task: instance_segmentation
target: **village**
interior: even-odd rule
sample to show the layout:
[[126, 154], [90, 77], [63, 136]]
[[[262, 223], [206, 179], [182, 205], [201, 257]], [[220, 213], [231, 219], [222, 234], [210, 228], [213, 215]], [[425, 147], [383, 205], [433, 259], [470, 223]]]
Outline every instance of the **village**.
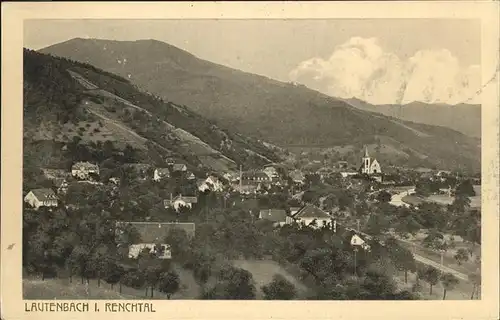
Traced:
[[[428, 169], [386, 168], [371, 156], [366, 146], [358, 163], [352, 164], [340, 159], [334, 166], [314, 167], [304, 169], [271, 163], [258, 170], [253, 170], [219, 173], [212, 172], [200, 177], [189, 170], [187, 165], [167, 158], [163, 167], [159, 167], [141, 163], [128, 163], [123, 165], [119, 174], [107, 174], [105, 180], [98, 164], [85, 161], [75, 162], [69, 171], [45, 168], [41, 170], [51, 187], [28, 189], [23, 201], [31, 210], [49, 213], [62, 207], [68, 212], [81, 209], [85, 190], [103, 190], [102, 194], [113, 199], [103, 199], [93, 208], [108, 211], [117, 210], [119, 218], [113, 219], [114, 226], [113, 231], [122, 261], [137, 261], [146, 253], [158, 260], [176, 260], [176, 253], [180, 251], [174, 243], [167, 243], [172, 234], [179, 230], [190, 239], [195, 238], [198, 222], [209, 219], [207, 211], [220, 210], [238, 210], [247, 214], [252, 223], [264, 222], [276, 229], [294, 225], [300, 228], [328, 230], [332, 233], [349, 232], [350, 246], [369, 253], [374, 242], [384, 243], [384, 239], [395, 238], [415, 252], [415, 245], [431, 252], [423, 255], [434, 260], [433, 265], [444, 270], [442, 249], [448, 241], [444, 230], [445, 224], [438, 222], [433, 226], [434, 220], [445, 220], [445, 212], [459, 205], [455, 199], [464, 192], [474, 200], [474, 188], [479, 191], [480, 180], [475, 177], [465, 177], [455, 172]], [[141, 197], [130, 199], [116, 208], [116, 200], [134, 184], [149, 190], [136, 189], [136, 194], [151, 192], [154, 187], [159, 193], [143, 201], [156, 201], [145, 206]], [[425, 216], [426, 221], [416, 222], [409, 218], [410, 211], [423, 216], [429, 210], [439, 218]], [[454, 210], [463, 211], [479, 209], [478, 201], [469, 202]], [[409, 217], [405, 223], [388, 224], [391, 215]], [[430, 230], [424, 239], [416, 240], [422, 230]], [[458, 260], [456, 251], [450, 250], [450, 259]], [[441, 234], [429, 240], [431, 232]], [[384, 214], [388, 220], [384, 223], [380, 221]], [[454, 232], [460, 234], [466, 239], [467, 234]], [[245, 258], [238, 254], [235, 258]]]

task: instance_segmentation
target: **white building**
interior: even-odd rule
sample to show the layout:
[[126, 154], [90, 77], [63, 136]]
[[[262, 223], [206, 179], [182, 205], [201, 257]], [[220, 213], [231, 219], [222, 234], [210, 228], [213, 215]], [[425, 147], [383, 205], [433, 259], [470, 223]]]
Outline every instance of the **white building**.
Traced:
[[77, 162], [72, 166], [71, 171], [72, 176], [82, 180], [85, 179], [89, 179], [91, 174], [99, 175], [99, 169], [98, 165], [90, 163], [91, 162]]
[[372, 175], [373, 174], [378, 174], [382, 173], [380, 166], [380, 165], [376, 159], [369, 156], [367, 148], [365, 146], [365, 153], [363, 159], [362, 157], [362, 162], [363, 162], [360, 168], [360, 172], [364, 174]]
[[191, 209], [193, 204], [197, 203], [197, 197], [193, 196], [184, 196], [180, 195], [174, 198], [164, 200], [164, 207], [167, 208], [174, 208], [174, 210], [178, 211], [183, 207]]
[[323, 225], [328, 224], [332, 225], [333, 218], [326, 212], [317, 207], [313, 205], [306, 205], [296, 212], [292, 217], [298, 224], [304, 223], [308, 227], [314, 220], [316, 223], [316, 228], [321, 228]]
[[25, 196], [24, 201], [34, 208], [37, 209], [41, 207], [58, 207], [58, 198], [52, 189], [45, 188], [43, 189], [36, 189], [32, 190]]
[[163, 180], [161, 179], [169, 178], [170, 176], [170, 170], [167, 168], [156, 168], [154, 171], [153, 176], [153, 180], [157, 182]]

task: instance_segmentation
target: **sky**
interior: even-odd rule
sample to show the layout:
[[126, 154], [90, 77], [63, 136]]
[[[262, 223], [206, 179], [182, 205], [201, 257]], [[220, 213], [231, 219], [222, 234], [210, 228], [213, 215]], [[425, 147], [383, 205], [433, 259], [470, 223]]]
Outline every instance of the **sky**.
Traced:
[[120, 40], [154, 39], [166, 42], [190, 52], [200, 58], [245, 71], [262, 75], [281, 81], [301, 83], [311, 88], [336, 97], [347, 98], [355, 97], [374, 104], [405, 103], [413, 101], [454, 104], [464, 102], [476, 103], [474, 94], [480, 87], [481, 28], [479, 20], [444, 19], [373, 19], [284, 20], [210, 20], [26, 20], [24, 27], [24, 47], [38, 49], [77, 37]]

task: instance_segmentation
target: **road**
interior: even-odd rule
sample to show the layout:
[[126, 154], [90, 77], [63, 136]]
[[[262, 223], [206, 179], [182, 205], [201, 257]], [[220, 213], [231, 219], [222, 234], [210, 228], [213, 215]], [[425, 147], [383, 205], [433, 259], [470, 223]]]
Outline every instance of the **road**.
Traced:
[[391, 197], [391, 201], [389, 203], [395, 206], [401, 207], [402, 206], [409, 207], [409, 204], [405, 203], [402, 199], [404, 197], [415, 193], [415, 188], [411, 188], [407, 190], [396, 194]]
[[433, 267], [439, 270], [444, 273], [450, 273], [457, 277], [458, 278], [465, 281], [468, 281], [468, 276], [460, 272], [445, 266], [443, 266], [439, 263], [437, 263], [434, 261], [426, 258], [417, 254], [413, 253], [414, 259], [417, 261]]

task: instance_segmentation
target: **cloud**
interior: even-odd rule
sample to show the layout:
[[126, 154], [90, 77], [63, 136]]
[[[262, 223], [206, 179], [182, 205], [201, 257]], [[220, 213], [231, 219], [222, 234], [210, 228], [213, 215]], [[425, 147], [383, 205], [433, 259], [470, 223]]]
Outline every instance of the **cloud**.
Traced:
[[317, 57], [301, 62], [289, 74], [290, 80], [300, 83], [329, 95], [342, 98], [350, 98], [355, 97], [374, 104], [402, 104], [418, 101], [430, 103], [440, 103], [455, 104], [463, 102], [479, 103], [479, 98], [476, 94], [480, 87], [480, 67], [476, 65], [462, 67], [456, 57], [448, 50], [421, 50], [406, 60], [402, 60], [394, 53], [385, 51], [378, 43], [377, 38], [368, 38], [354, 37], [338, 46], [327, 60]]

